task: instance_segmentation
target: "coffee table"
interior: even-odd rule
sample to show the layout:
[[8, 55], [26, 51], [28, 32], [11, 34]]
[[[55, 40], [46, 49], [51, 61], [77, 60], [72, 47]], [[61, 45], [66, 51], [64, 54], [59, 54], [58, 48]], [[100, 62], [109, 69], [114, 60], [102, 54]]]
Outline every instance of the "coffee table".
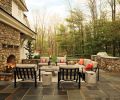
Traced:
[[51, 66], [44, 66], [40, 67], [40, 71], [52, 72], [52, 75], [55, 76], [55, 71], [59, 71], [59, 66], [55, 66], [49, 65]]
[[40, 67], [41, 71], [59, 71], [59, 66], [53, 66], [49, 65], [51, 66], [44, 66]]

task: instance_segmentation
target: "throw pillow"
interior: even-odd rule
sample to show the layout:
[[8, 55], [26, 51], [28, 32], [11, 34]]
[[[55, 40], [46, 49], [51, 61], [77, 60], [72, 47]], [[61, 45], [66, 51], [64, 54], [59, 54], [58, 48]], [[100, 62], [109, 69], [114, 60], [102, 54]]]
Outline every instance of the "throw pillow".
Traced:
[[42, 63], [46, 63], [46, 59], [41, 59], [40, 63], [41, 62]]
[[81, 58], [78, 63], [81, 65], [85, 64], [84, 63], [84, 59]]
[[61, 58], [60, 63], [65, 63], [63, 58], [62, 60]]
[[85, 68], [86, 71], [91, 70], [93, 68], [93, 64], [91, 63], [89, 63]]

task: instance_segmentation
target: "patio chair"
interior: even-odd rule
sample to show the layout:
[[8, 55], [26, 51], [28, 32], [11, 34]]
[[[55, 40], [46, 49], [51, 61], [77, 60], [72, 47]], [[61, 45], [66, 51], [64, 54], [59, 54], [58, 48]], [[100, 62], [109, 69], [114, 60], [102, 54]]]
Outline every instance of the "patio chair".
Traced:
[[[99, 81], [99, 73], [100, 75], [99, 70], [98, 63], [94, 61], [92, 61], [93, 67], [90, 69], [86, 71], [94, 71], [96, 73], [97, 77], [97, 81]], [[82, 73], [81, 74], [84, 81], [85, 79], [85, 74], [86, 70], [85, 72], [84, 68], [82, 68]]]
[[[21, 67], [17, 66], [15, 67], [14, 70], [14, 87], [16, 87], [16, 83], [17, 83], [16, 79], [22, 79], [22, 81], [27, 80], [34, 80], [35, 86], [36, 88], [37, 86], [37, 78], [39, 75], [39, 81], [40, 79], [40, 75], [38, 70], [37, 69], [37, 68], [30, 66], [30, 64], [27, 66], [23, 66], [25, 65], [24, 63], [22, 67], [20, 66]], [[21, 63], [21, 65], [22, 65], [22, 64]]]
[[67, 65], [68, 64], [67, 61], [66, 57], [57, 57], [56, 66], [63, 65]]
[[38, 65], [42, 66], [46, 66], [50, 65], [50, 58], [48, 57], [40, 57], [40, 61]]
[[73, 82], [77, 82], [78, 84], [78, 88], [82, 87], [81, 86], [80, 77], [81, 79], [81, 73], [79, 71], [79, 67], [71, 66], [73, 67], [61, 66], [60, 66], [58, 74], [58, 89], [60, 89], [61, 82], [72, 81]]

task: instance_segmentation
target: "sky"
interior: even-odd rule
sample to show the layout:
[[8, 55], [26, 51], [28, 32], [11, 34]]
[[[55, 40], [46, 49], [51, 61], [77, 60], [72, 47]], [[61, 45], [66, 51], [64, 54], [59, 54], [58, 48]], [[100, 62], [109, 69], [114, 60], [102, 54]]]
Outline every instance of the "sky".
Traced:
[[72, 8], [77, 7], [81, 7], [81, 9], [85, 10], [86, 8], [86, 4], [85, 6], [86, 0], [26, 0], [26, 4], [29, 11], [27, 14], [28, 18], [28, 19], [32, 21], [33, 17], [33, 12], [37, 12], [35, 11], [39, 12], [39, 14], [47, 13], [47, 16], [55, 16], [55, 15], [59, 16], [60, 19], [63, 20], [69, 15], [69, 10]]

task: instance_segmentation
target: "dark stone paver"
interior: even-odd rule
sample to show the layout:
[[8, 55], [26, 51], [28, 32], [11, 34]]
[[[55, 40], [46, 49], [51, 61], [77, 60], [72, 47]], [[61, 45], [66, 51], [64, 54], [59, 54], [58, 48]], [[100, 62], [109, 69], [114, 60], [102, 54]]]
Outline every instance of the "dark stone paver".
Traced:
[[6, 98], [6, 100], [21, 100], [25, 94], [28, 90], [26, 87], [26, 89], [24, 88], [20, 88], [16, 90], [16, 91]]
[[53, 91], [54, 93], [54, 88], [43, 88], [42, 91], [42, 95], [53, 95], [54, 94]]
[[42, 100], [43, 98], [43, 96], [24, 96], [22, 100]]
[[53, 96], [44, 96], [42, 100], [68, 100], [68, 96], [64, 96], [57, 95]]
[[82, 100], [83, 98], [83, 97], [80, 90], [69, 90], [68, 92], [68, 96], [69, 100]]
[[38, 85], [35, 89], [33, 82], [18, 82], [17, 84], [17, 88], [14, 88], [13, 82], [8, 82], [0, 81], [0, 100], [120, 100], [120, 73], [112, 73], [108, 72], [100, 71], [100, 81], [95, 84], [90, 84], [83, 82], [81, 84], [81, 89], [78, 89], [77, 85], [70, 83], [66, 83], [62, 84], [61, 89], [58, 90], [57, 85], [57, 83], [53, 83], [49, 86], [44, 86], [39, 82], [38, 81]]
[[5, 100], [10, 94], [11, 93], [0, 93], [0, 100]]
[[55, 89], [54, 91], [54, 95], [67, 95], [67, 90], [61, 90]]
[[35, 96], [42, 95], [41, 90], [43, 88], [37, 88], [33, 87], [31, 88], [30, 88], [26, 94], [28, 96]]

